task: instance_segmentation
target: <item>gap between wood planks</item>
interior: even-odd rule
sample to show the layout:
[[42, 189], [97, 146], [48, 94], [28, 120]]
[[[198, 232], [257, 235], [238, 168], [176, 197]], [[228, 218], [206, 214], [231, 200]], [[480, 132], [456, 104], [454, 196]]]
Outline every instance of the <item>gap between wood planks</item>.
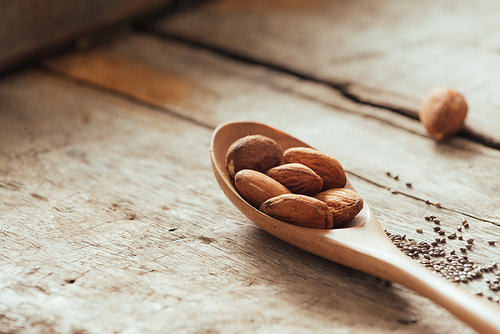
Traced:
[[[47, 66], [42, 63], [39, 65], [41, 70], [50, 75], [70, 81], [75, 82], [81, 85], [89, 87], [100, 92], [104, 92], [125, 99], [142, 106], [171, 115], [178, 118], [192, 123], [212, 131], [216, 129], [216, 125], [204, 123], [176, 111], [141, 100], [131, 95], [116, 91], [98, 84], [74, 77], [66, 73]], [[451, 208], [442, 207], [442, 210], [446, 210], [450, 212], [457, 213], [472, 218], [498, 226], [500, 226], [497, 222], [493, 221], [462, 211]], [[362, 180], [383, 189], [389, 190], [390, 187], [379, 183], [354, 171], [346, 170], [346, 173]], [[403, 192], [399, 191], [396, 193], [412, 199], [429, 204], [428, 200]], [[316, 80], [315, 82], [322, 83]]]
[[[302, 80], [306, 80], [328, 86], [338, 91], [346, 98], [356, 103], [391, 111], [396, 113], [413, 119], [418, 120], [418, 111], [402, 108], [396, 108], [386, 105], [378, 104], [364, 100], [355, 94], [349, 92], [348, 88], [351, 83], [346, 82], [324, 81], [315, 77], [289, 69], [278, 64], [261, 60], [248, 56], [240, 54], [212, 45], [184, 37], [155, 30], [144, 25], [138, 25], [135, 29], [152, 34], [164, 39], [186, 44], [190, 46], [207, 50], [234, 60], [248, 64], [261, 66], [267, 68], [283, 73], [294, 76]], [[497, 142], [469, 128], [465, 127], [456, 135], [461, 137], [493, 149], [500, 150], [500, 143]]]

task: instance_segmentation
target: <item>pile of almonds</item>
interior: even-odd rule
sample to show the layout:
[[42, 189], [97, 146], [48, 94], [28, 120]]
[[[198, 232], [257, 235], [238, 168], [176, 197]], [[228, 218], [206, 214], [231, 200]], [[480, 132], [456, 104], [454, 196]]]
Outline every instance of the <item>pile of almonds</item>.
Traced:
[[229, 148], [226, 155], [226, 167], [229, 173], [234, 180], [236, 188], [243, 198], [256, 208], [270, 216], [289, 223], [301, 226], [315, 228], [332, 228], [349, 222], [360, 212], [363, 206], [363, 199], [354, 191], [344, 188], [347, 179], [342, 165], [332, 156], [310, 148], [302, 147], [292, 147], [284, 151], [280, 145], [273, 139], [262, 135], [249, 135], [235, 141]]

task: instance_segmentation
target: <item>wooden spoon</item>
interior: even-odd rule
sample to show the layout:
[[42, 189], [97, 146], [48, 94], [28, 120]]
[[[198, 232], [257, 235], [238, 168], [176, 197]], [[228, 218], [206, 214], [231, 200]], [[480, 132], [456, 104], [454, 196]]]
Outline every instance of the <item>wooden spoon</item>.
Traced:
[[[500, 307], [468, 292], [437, 276], [401, 252], [397, 248], [387, 236], [365, 200], [363, 210], [349, 223], [338, 228], [328, 230], [307, 228], [286, 223], [266, 215], [249, 204], [239, 195], [225, 166], [225, 156], [228, 148], [236, 140], [250, 134], [261, 134], [275, 139], [285, 150], [290, 147], [311, 147], [295, 138], [266, 125], [254, 122], [229, 122], [220, 125], [213, 133], [210, 150], [212, 165], [217, 181], [227, 197], [246, 217], [264, 230], [276, 237], [304, 250], [338, 263], [403, 285], [432, 300], [481, 333], [500, 333]], [[354, 190], [348, 180], [346, 187]]]

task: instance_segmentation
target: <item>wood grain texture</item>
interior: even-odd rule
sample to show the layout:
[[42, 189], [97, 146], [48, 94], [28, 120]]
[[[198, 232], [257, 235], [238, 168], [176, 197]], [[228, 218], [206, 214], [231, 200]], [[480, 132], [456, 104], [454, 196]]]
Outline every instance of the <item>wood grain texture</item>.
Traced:
[[496, 112], [500, 104], [500, 100], [495, 93], [500, 72], [497, 34], [499, 6], [495, 1], [477, 3], [446, 1], [422, 1], [416, 2], [387, 0], [374, 2], [362, 0], [346, 2], [321, 0], [307, 1], [254, 0], [250, 1], [219, 0], [198, 9], [152, 25], [153, 29], [220, 49], [252, 60], [288, 70], [340, 87], [346, 93], [360, 100], [397, 109], [416, 118], [422, 100], [427, 91], [436, 86], [446, 85], [454, 87], [465, 95], [471, 109], [466, 122], [469, 134], [500, 148], [500, 115]]
[[[426, 137], [418, 122], [382, 109], [356, 104], [326, 85], [305, 81], [267, 68], [238, 62], [208, 51], [142, 34], [136, 34], [110, 45], [45, 61], [41, 70], [33, 69], [2, 79], [0, 89], [0, 207], [0, 332], [22, 331], [67, 333], [88, 332], [273, 332], [302, 333], [306, 332], [399, 333], [474, 333], [469, 328], [440, 307], [395, 283], [391, 287], [374, 277], [313, 256], [270, 236], [244, 218], [225, 198], [211, 171], [208, 148], [213, 127], [228, 119], [254, 119], [276, 127], [337, 158], [344, 165], [353, 184], [376, 213], [384, 228], [418, 240], [433, 241], [432, 223], [422, 218], [432, 213], [442, 219], [441, 227], [451, 232], [466, 217], [472, 226], [461, 234], [477, 239], [468, 257], [482, 266], [500, 261], [498, 246], [489, 246], [485, 241], [500, 238], [499, 219], [496, 196], [500, 181], [490, 177], [498, 168], [500, 152], [457, 137], [440, 145]], [[473, 293], [481, 288], [486, 296], [496, 297], [498, 292], [489, 291], [483, 279], [460, 285]], [[444, 248], [456, 251], [465, 242], [451, 239]], [[424, 203], [426, 197], [444, 204], [442, 209]], [[400, 175], [400, 181], [385, 176], [387, 169]], [[413, 188], [405, 187], [406, 180], [413, 182]]]
[[[378, 334], [390, 329], [397, 332], [412, 333], [428, 332], [447, 333], [462, 325], [442, 309], [399, 286], [389, 288], [372, 276], [353, 271], [299, 250], [270, 236], [244, 219], [229, 203], [219, 189], [210, 169], [208, 148], [211, 131], [161, 112], [36, 71], [29, 71], [3, 81], [0, 90], [2, 105], [2, 133], [1, 210], [1, 313], [0, 329], [5, 332], [25, 331], [66, 333], [115, 331], [150, 332], [236, 332], [281, 331], [296, 333], [307, 331], [320, 332], [335, 329]], [[369, 183], [359, 180], [365, 193], [381, 199], [392, 196]], [[400, 197], [394, 200], [409, 205], [408, 199]], [[394, 223], [396, 230], [403, 231], [403, 226]], [[416, 201], [415, 210], [422, 206]]]
[[149, 0], [145, 1], [129, 0], [97, 1], [93, 0], [59, 1], [34, 0], [20, 0], [18, 1], [2, 1], [0, 15], [0, 71], [34, 58], [42, 52], [64, 45], [80, 36], [121, 22], [128, 19], [137, 17], [161, 8], [172, 0]]
[[[483, 176], [494, 174], [500, 160], [500, 153], [457, 137], [441, 144], [427, 138], [417, 122], [391, 112], [365, 106], [361, 108], [330, 88], [326, 98], [325, 86], [312, 93], [315, 89], [307, 83], [262, 67], [242, 64], [222, 58], [210, 52], [184, 46], [178, 43], [166, 43], [158, 38], [145, 35], [133, 35], [109, 47], [95, 49], [86, 53], [72, 54], [44, 62], [51, 68], [79, 79], [111, 89], [153, 105], [171, 110], [202, 123], [213, 126], [230, 119], [253, 119], [268, 123], [287, 132], [295, 133], [325, 146], [316, 148], [332, 155], [349, 168], [372, 181], [422, 200], [441, 203], [443, 207], [500, 225], [500, 212], [496, 205], [495, 193], [500, 189], [500, 181]], [[163, 98], [157, 98], [156, 93], [141, 81], [153, 72], [163, 77], [162, 87], [166, 87]], [[123, 86], [120, 79], [125, 73], [132, 74], [138, 66], [142, 74], [137, 76], [138, 89]], [[101, 75], [98, 67], [90, 67], [102, 59], [120, 56], [128, 60], [110, 61], [105, 74]], [[393, 182], [385, 175], [386, 169], [400, 174], [401, 179], [413, 182], [413, 188], [407, 188], [404, 182]], [[173, 86], [182, 89], [182, 93], [168, 88]], [[314, 113], [315, 117], [304, 117], [305, 110], [309, 116]], [[189, 87], [190, 95], [183, 95], [188, 89], [182, 87]]]

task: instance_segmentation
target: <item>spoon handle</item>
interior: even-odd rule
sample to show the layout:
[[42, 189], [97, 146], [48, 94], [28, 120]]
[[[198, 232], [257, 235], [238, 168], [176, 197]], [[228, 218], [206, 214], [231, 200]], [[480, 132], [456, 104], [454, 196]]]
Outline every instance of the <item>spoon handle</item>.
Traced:
[[480, 333], [500, 333], [500, 307], [477, 296], [434, 274], [429, 270], [423, 267], [404, 255], [390, 252], [381, 252], [380, 256], [376, 256], [371, 265], [373, 270], [378, 273], [372, 272], [375, 275], [403, 285], [411, 289], [428, 298], [449, 311], [459, 319], [468, 324]]

